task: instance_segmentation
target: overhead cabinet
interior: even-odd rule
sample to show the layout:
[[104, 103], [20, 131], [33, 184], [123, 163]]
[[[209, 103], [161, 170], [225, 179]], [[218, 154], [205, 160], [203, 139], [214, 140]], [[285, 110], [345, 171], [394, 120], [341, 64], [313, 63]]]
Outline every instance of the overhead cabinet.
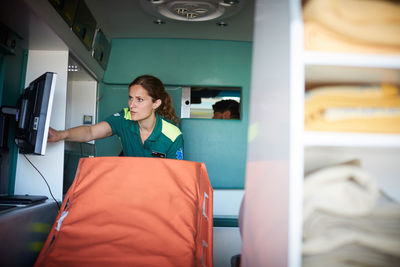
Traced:
[[81, 40], [87, 49], [91, 51], [97, 24], [95, 19], [86, 4], [83, 0], [81, 0], [78, 5], [75, 16], [74, 22], [72, 28], [74, 32]]
[[68, 25], [70, 27], [72, 27], [74, 22], [76, 12], [80, 1], [78, 0], [49, 0], [49, 1], [54, 7], [65, 21]]
[[15, 32], [10, 29], [5, 25], [1, 23], [0, 24], [0, 54], [10, 55], [14, 55], [15, 53], [15, 49], [17, 45], [18, 40], [21, 40], [21, 36], [20, 38]]
[[110, 54], [111, 46], [109, 42], [103, 32], [99, 29], [96, 34], [96, 35], [93, 47], [93, 56], [96, 60], [102, 67], [103, 69], [107, 69], [106, 68]]

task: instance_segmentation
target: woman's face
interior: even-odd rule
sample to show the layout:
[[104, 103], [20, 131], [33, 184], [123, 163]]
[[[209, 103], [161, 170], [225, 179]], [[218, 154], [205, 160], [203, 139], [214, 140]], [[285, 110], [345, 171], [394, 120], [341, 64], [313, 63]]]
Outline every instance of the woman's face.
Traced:
[[140, 85], [132, 85], [129, 89], [129, 98], [128, 103], [131, 114], [132, 120], [137, 121], [141, 121], [145, 120], [154, 116], [156, 110], [161, 103], [161, 99], [157, 99], [154, 103], [151, 96], [150, 97], [145, 89]]

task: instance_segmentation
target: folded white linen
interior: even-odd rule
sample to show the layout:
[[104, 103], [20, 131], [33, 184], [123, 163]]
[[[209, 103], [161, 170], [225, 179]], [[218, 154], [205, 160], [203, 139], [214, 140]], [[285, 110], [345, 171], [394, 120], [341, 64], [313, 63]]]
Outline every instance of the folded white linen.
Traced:
[[398, 257], [400, 258], [400, 206], [396, 202], [382, 206], [378, 206], [367, 215], [359, 216], [339, 216], [323, 212], [313, 212], [303, 224], [303, 254], [308, 255], [312, 255], [329, 252], [349, 244], [356, 244], [368, 248], [374, 249], [378, 252]]
[[365, 215], [372, 211], [376, 205], [379, 194], [379, 189], [374, 177], [359, 167], [348, 165], [340, 165], [322, 169], [310, 174], [305, 177], [304, 186], [303, 221], [307, 220], [311, 213], [317, 210], [324, 211], [338, 215], [354, 216]]
[[345, 267], [349, 266], [354, 267], [354, 266], [371, 267], [389, 267], [400, 266], [400, 257], [397, 257], [376, 251], [376, 250], [356, 244], [349, 244], [341, 247], [327, 253], [323, 253], [315, 255], [304, 255], [302, 259], [302, 267], [318, 267], [322, 266], [327, 267], [336, 266]]

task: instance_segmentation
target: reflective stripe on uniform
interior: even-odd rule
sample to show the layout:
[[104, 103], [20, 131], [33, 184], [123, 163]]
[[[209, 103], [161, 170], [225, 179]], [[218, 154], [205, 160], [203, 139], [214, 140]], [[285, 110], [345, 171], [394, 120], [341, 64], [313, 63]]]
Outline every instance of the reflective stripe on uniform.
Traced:
[[177, 127], [171, 123], [168, 122], [163, 119], [162, 120], [162, 128], [161, 132], [173, 142], [175, 141], [177, 137], [181, 134], [181, 132], [178, 127]]
[[129, 108], [124, 108], [124, 119], [129, 120], [131, 120], [131, 114]]

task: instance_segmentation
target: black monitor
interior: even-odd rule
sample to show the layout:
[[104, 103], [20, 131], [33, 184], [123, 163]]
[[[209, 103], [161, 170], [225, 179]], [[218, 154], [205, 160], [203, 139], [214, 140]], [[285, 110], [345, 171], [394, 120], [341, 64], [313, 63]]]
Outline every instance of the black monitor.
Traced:
[[[3, 156], [3, 151], [7, 151], [7, 133], [8, 124], [5, 119], [12, 118], [16, 119], [15, 141], [20, 153], [26, 154], [45, 155], [47, 143], [48, 132], [56, 82], [57, 73], [47, 72], [42, 75], [33, 81], [25, 88], [18, 101], [17, 107], [10, 107], [2, 106], [0, 110], [0, 150], [2, 153], [0, 157], [0, 164]], [[10, 196], [6, 195], [0, 195], [0, 207], [11, 204], [11, 206], [19, 204], [29, 204], [43, 201], [48, 198], [45, 196], [15, 195]]]
[[47, 72], [42, 75], [30, 83], [24, 90], [20, 97], [18, 104], [16, 117], [17, 121], [16, 138], [15, 136], [16, 143], [20, 153], [27, 154], [45, 155], [51, 112], [53, 101], [57, 74], [52, 72]]

